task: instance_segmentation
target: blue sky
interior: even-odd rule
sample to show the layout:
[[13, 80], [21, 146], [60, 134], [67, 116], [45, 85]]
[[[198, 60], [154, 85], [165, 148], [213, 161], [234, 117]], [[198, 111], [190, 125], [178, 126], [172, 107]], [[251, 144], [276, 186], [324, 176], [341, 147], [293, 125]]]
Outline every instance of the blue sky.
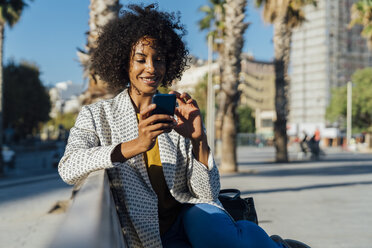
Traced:
[[[86, 42], [85, 32], [88, 31], [89, 7], [89, 0], [33, 0], [24, 11], [20, 21], [11, 29], [7, 27], [5, 32], [4, 55], [4, 63], [11, 58], [17, 62], [24, 60], [36, 63], [42, 72], [41, 79], [45, 85], [53, 85], [58, 82], [70, 80], [77, 84], [84, 84], [81, 67], [76, 54], [77, 48], [83, 48]], [[158, 0], [159, 9], [169, 11], [181, 11], [181, 22], [187, 27], [188, 35], [184, 37], [191, 54], [201, 58], [207, 59], [207, 46], [205, 37], [206, 33], [199, 31], [197, 23], [204, 15], [197, 9], [208, 2], [205, 0]], [[260, 11], [253, 6], [253, 0], [250, 0], [247, 9], [247, 21], [251, 23], [245, 34], [245, 42], [243, 51], [252, 53], [259, 60], [271, 60], [273, 56], [272, 27], [262, 22]], [[121, 1], [121, 4], [132, 3], [136, 1]], [[140, 2], [154, 2], [144, 0]]]

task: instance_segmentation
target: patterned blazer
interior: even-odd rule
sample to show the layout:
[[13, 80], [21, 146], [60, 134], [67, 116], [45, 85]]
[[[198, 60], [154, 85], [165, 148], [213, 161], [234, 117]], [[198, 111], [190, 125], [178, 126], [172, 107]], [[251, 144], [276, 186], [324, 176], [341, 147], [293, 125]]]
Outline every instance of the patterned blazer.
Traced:
[[[64, 155], [61, 160], [58, 167], [59, 173], [63, 180], [70, 184], [74, 184], [85, 177], [91, 172], [102, 169], [107, 170], [123, 233], [130, 247], [162, 247], [161, 243], [158, 219], [157, 196], [153, 190], [148, 175], [142, 153], [122, 163], [111, 161], [111, 154], [116, 146], [120, 143], [129, 141], [138, 137], [138, 124], [136, 114], [127, 90], [125, 90], [112, 99], [102, 101], [83, 107], [78, 116], [74, 127], [70, 130], [70, 134]], [[165, 133], [158, 136], [159, 150], [165, 179], [170, 192], [176, 200], [182, 203], [207, 203], [223, 208], [218, 199], [220, 187], [219, 172], [210, 153], [208, 160], [208, 168], [193, 157], [191, 141], [173, 130], [169, 133]]]

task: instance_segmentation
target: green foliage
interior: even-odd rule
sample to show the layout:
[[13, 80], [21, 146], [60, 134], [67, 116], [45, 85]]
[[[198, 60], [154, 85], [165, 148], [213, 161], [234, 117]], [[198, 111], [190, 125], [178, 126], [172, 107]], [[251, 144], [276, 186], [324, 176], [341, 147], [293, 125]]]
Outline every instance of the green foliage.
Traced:
[[255, 131], [255, 119], [252, 115], [252, 111], [253, 112], [251, 108], [247, 106], [240, 106], [237, 108], [238, 122], [238, 133], [254, 133]]
[[66, 113], [62, 114], [58, 114], [57, 117], [53, 118], [48, 121], [46, 125], [49, 126], [53, 126], [55, 131], [56, 130], [60, 128], [59, 127], [63, 126], [64, 129], [69, 130], [74, 126], [78, 113]]
[[349, 28], [353, 27], [355, 25], [362, 25], [363, 29], [361, 33], [362, 36], [367, 39], [369, 49], [371, 50], [372, 48], [372, 0], [360, 0], [357, 2], [353, 3], [351, 10], [351, 20], [349, 24]]
[[347, 100], [347, 89], [346, 84], [345, 86], [339, 87], [332, 89], [332, 94], [331, 92], [332, 97], [329, 106], [327, 107], [326, 114], [326, 118], [331, 122], [338, 122], [340, 123], [342, 127], [344, 127], [344, 123], [343, 122], [345, 116], [346, 118]]
[[361, 130], [365, 130], [372, 126], [372, 68], [368, 68], [359, 70], [354, 73], [352, 77], [352, 82], [355, 83], [355, 87], [353, 89], [353, 98], [352, 102], [353, 102], [352, 114], [353, 118], [353, 125]]
[[[198, 24], [201, 31], [207, 30], [208, 32], [206, 39], [210, 34], [214, 40], [222, 40], [225, 36], [225, 10], [224, 5], [226, 2], [226, 0], [209, 0], [207, 4], [199, 8], [199, 11], [204, 13], [203, 19], [199, 20]], [[223, 48], [223, 43], [213, 43], [213, 51], [221, 52]]]
[[172, 90], [170, 88], [166, 87], [160, 86], [158, 89], [159, 92], [163, 94], [167, 94]]
[[[364, 68], [366, 69], [357, 70], [352, 76], [353, 87], [352, 92], [352, 121], [353, 131], [357, 132], [366, 131], [372, 128], [372, 68]], [[344, 86], [333, 90], [331, 102], [327, 110], [327, 119], [331, 121], [342, 120], [346, 120], [346, 115], [347, 93], [346, 86]]]
[[10, 126], [15, 129], [17, 135], [22, 138], [29, 134], [34, 134], [38, 129], [40, 123], [49, 120], [49, 114], [51, 106], [49, 95], [39, 79], [40, 73], [38, 68], [36, 65], [25, 62], [21, 62], [20, 64], [15, 64], [13, 61], [4, 66], [3, 74], [4, 82], [4, 118], [3, 123], [4, 127]]
[[196, 100], [197, 102], [203, 118], [203, 120], [206, 120], [207, 101], [207, 87], [208, 89], [207, 82], [207, 73], [203, 78], [203, 79], [199, 81], [197, 85], [195, 87], [193, 95], [192, 93], [192, 98]]

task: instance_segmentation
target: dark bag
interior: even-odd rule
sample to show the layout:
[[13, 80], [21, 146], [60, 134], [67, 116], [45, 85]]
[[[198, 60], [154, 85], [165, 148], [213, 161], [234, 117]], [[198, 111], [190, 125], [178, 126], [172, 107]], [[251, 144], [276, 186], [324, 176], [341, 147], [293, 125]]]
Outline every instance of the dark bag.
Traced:
[[242, 220], [246, 220], [251, 221], [258, 224], [258, 220], [257, 215], [254, 204], [253, 197], [243, 198], [240, 197], [240, 190], [236, 189], [222, 189], [219, 195], [219, 199], [226, 211], [232, 216], [235, 221]]

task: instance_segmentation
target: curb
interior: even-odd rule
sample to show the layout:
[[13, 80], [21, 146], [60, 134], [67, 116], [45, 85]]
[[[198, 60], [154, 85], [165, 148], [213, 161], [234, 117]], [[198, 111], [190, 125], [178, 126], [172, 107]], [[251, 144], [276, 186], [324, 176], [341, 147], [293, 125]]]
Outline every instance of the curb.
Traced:
[[20, 185], [25, 184], [42, 181], [46, 180], [59, 179], [60, 179], [60, 176], [57, 174], [49, 174], [45, 175], [32, 177], [29, 177], [17, 179], [16, 178], [12, 179], [4, 179], [7, 181], [2, 181], [0, 178], [0, 188], [10, 187]]

